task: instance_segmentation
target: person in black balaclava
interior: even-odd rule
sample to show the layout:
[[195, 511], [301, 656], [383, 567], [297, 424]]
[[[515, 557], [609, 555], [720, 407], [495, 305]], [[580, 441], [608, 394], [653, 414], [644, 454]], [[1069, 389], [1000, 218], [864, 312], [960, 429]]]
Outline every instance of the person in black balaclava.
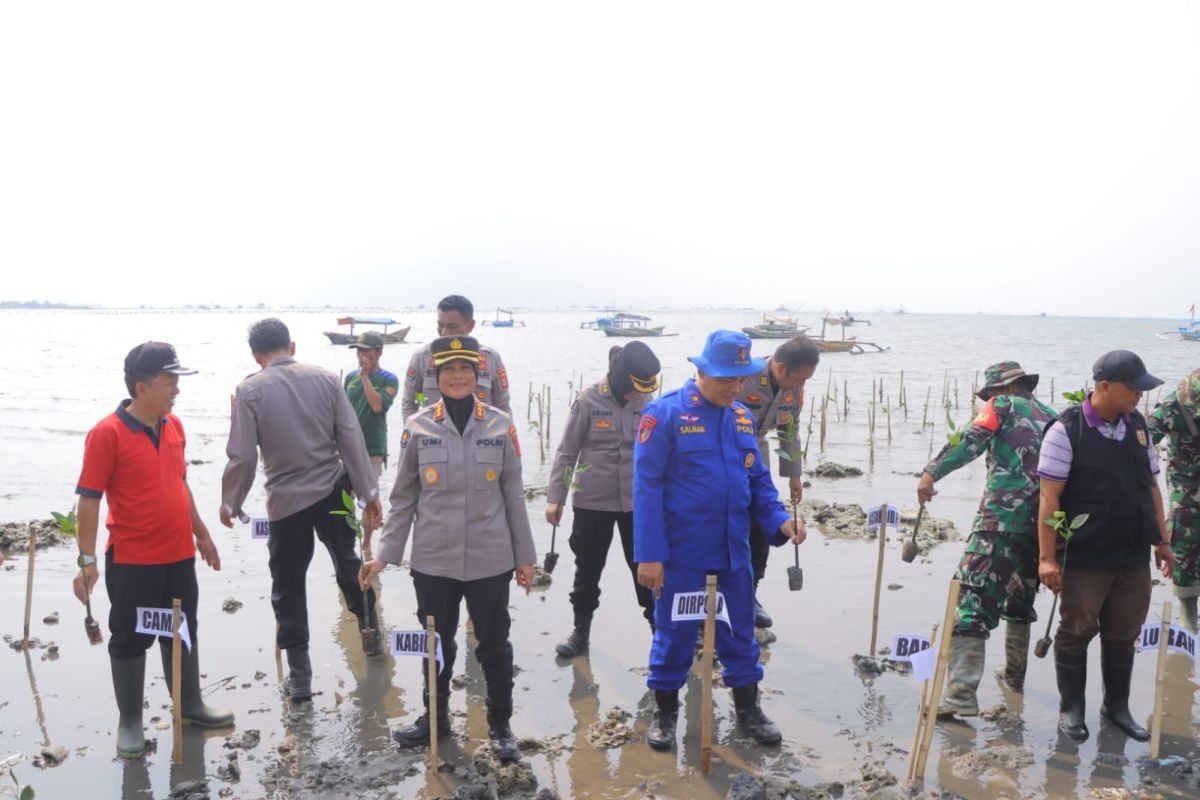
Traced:
[[547, 496], [546, 520], [558, 526], [568, 491], [574, 491], [572, 532], [568, 542], [575, 557], [576, 572], [570, 598], [574, 613], [574, 627], [568, 638], [556, 646], [556, 652], [567, 659], [575, 656], [588, 645], [592, 617], [599, 604], [599, 583], [613, 536], [614, 523], [619, 530], [624, 554], [644, 616], [653, 628], [653, 597], [649, 590], [637, 584], [633, 548], [632, 484], [633, 474], [633, 448], [643, 408], [658, 388], [659, 361], [649, 347], [638, 340], [612, 348], [609, 354], [609, 368], [606, 378], [581, 391], [572, 408], [553, 465]]

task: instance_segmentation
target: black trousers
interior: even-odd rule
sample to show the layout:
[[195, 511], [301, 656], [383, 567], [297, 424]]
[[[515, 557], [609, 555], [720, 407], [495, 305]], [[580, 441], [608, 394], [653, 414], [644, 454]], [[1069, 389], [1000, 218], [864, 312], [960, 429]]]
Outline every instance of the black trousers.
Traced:
[[280, 520], [271, 522], [268, 541], [269, 565], [272, 581], [272, 603], [277, 623], [277, 644], [285, 649], [309, 644], [309, 633], [306, 594], [307, 570], [314, 553], [314, 532], [329, 554], [335, 570], [336, 581], [345, 599], [347, 607], [359, 620], [360, 627], [370, 627], [376, 625], [374, 589], [367, 590], [366, 609], [358, 580], [361, 563], [357, 550], [357, 539], [343, 517], [330, 514], [335, 510], [345, 510], [340, 493], [349, 487], [349, 481], [343, 477], [326, 498], [301, 511]]
[[752, 519], [750, 525], [750, 533], [749, 540], [751, 552], [751, 565], [753, 570], [755, 587], [763, 580], [771, 548], [770, 538], [761, 528], [757, 522]]
[[631, 572], [638, 604], [643, 610], [643, 616], [652, 623], [654, 619], [654, 599], [650, 590], [637, 583], [637, 564], [634, 559], [633, 516], [631, 512], [600, 511], [574, 507], [573, 512], [572, 532], [568, 543], [575, 556], [575, 574], [573, 588], [570, 595], [576, 626], [588, 626], [598, 605], [601, 592], [600, 581], [612, 540], [614, 523], [619, 531], [626, 564]]
[[[417, 602], [417, 617], [423, 629], [428, 615], [434, 615], [436, 629], [441, 641], [443, 664], [438, 676], [438, 693], [441, 698], [448, 697], [457, 651], [456, 637], [461, 603], [465, 599], [478, 645], [474, 651], [486, 679], [489, 724], [498, 724], [508, 721], [512, 713], [513, 678], [513, 650], [509, 638], [511, 621], [508, 609], [512, 570], [491, 577], [468, 581], [429, 575], [411, 570]], [[424, 675], [428, 676], [428, 669], [423, 660], [420, 665]], [[426, 685], [424, 700], [428, 707], [428, 689]]]
[[[193, 644], [197, 641], [198, 622], [196, 616], [198, 592], [194, 558], [165, 564], [120, 564], [114, 560], [115, 547], [109, 549], [105, 555], [105, 586], [110, 601], [108, 650], [111, 656], [118, 658], [132, 658], [140, 655], [150, 648], [156, 638], [148, 634], [135, 634], [137, 607], [146, 607], [170, 609], [174, 598], [182, 600], [181, 606]], [[162, 639], [169, 647], [170, 639]]]

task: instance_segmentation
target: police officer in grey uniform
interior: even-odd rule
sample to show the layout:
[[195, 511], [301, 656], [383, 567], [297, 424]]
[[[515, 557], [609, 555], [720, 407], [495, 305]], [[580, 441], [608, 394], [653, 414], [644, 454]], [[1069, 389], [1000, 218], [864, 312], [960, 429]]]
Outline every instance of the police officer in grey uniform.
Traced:
[[[776, 430], [780, 451], [778, 475], [788, 479], [791, 504], [799, 503], [803, 493], [802, 480], [803, 470], [802, 457], [803, 446], [798, 419], [804, 403], [804, 384], [815, 373], [819, 360], [819, 347], [806, 336], [797, 336], [779, 345], [760, 373], [747, 381], [738, 399], [751, 412], [762, 461], [769, 469], [771, 458], [771, 443], [767, 438], [769, 431]], [[755, 588], [763, 580], [771, 546], [768, 537], [751, 518], [750, 546]], [[772, 627], [773, 621], [756, 597], [755, 606], [755, 626], [762, 628]]]
[[[432, 342], [413, 353], [405, 375], [401, 408], [402, 418], [405, 422], [422, 407], [434, 405], [442, 395], [438, 385], [436, 365], [432, 362]], [[479, 346], [477, 371], [478, 379], [474, 393], [477, 399], [511, 415], [509, 385], [507, 373], [499, 353], [487, 346]], [[469, 299], [459, 295], [450, 295], [439, 301], [437, 309], [437, 328], [439, 337], [467, 337], [474, 330], [473, 305]]]
[[[520, 755], [509, 722], [512, 713], [513, 653], [510, 641], [509, 591], [515, 568], [517, 583], [529, 590], [534, 574], [535, 551], [523, 491], [519, 442], [508, 414], [475, 398], [476, 380], [480, 355], [478, 341], [469, 337], [444, 337], [433, 341], [431, 351], [442, 399], [408, 419], [402, 438], [397, 478], [390, 498], [390, 509], [379, 544], [378, 559], [368, 562], [361, 582], [364, 587], [388, 564], [401, 563], [411, 527], [413, 538], [410, 566], [420, 621], [433, 614], [445, 661], [438, 676], [438, 732], [445, 737], [450, 733], [448, 706], [451, 678], [457, 650], [455, 640], [461, 603], [465, 598], [478, 644], [475, 652], [487, 682], [487, 714], [494, 755], [502, 761], [514, 760]], [[394, 732], [401, 745], [416, 746], [429, 742], [428, 690], [426, 686], [425, 713], [413, 724]]]
[[573, 521], [569, 544], [575, 556], [575, 577], [570, 599], [574, 613], [574, 627], [568, 638], [556, 646], [557, 654], [571, 659], [588, 646], [592, 617], [600, 602], [600, 581], [612, 540], [614, 523], [619, 530], [624, 554], [644, 616], [653, 628], [654, 602], [651, 592], [637, 583], [637, 565], [633, 557], [633, 448], [642, 410], [658, 387], [659, 360], [645, 343], [635, 341], [610, 349], [608, 371], [604, 379], [581, 391], [572, 407], [551, 472], [545, 515], [548, 522], [558, 526], [567, 494], [573, 488]]

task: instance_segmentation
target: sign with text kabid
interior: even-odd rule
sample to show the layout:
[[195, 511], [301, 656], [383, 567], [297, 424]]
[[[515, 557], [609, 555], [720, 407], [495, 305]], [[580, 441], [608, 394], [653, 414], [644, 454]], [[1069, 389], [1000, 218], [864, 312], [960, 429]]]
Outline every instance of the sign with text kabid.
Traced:
[[[867, 529], [877, 529], [880, 525], [880, 521], [883, 505], [869, 508], [868, 514]], [[901, 522], [899, 509], [888, 505], [887, 524], [894, 528], [899, 528]]]
[[[1194, 663], [1196, 659], [1196, 637], [1185, 629], [1177, 625], [1169, 625], [1168, 630], [1167, 648], [1169, 652], [1173, 652], [1188, 656]], [[1161, 623], [1148, 623], [1143, 626], [1137, 646], [1138, 653], [1148, 650], [1157, 650], [1160, 644], [1161, 632]]]
[[[410, 630], [398, 630], [394, 629], [390, 631], [391, 647], [391, 655], [396, 656], [403, 656], [427, 658], [428, 654], [428, 642], [427, 633], [424, 629]], [[439, 634], [435, 634], [436, 659], [439, 673], [442, 671], [443, 661], [442, 647]]]
[[[138, 607], [135, 632], [168, 639], [173, 637], [173, 608], [163, 608]], [[180, 637], [190, 652], [192, 646], [185, 614], [181, 610], [180, 615]]]
[[[671, 618], [672, 622], [689, 621], [704, 621], [706, 617], [707, 606], [706, 599], [706, 591], [676, 593], [672, 601], [672, 611]], [[731, 623], [722, 592], [715, 592], [716, 602], [715, 619], [722, 621], [732, 629]]]

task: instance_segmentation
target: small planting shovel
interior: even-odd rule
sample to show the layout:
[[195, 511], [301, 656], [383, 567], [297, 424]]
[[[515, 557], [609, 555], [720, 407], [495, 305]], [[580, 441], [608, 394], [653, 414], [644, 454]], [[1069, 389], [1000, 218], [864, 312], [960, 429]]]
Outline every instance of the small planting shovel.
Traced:
[[919, 552], [919, 548], [916, 541], [917, 534], [923, 518], [924, 509], [924, 505], [921, 505], [913, 528], [911, 538], [903, 544], [901, 554], [902, 560], [908, 564], [914, 561]]
[[86, 603], [86, 616], [84, 621], [86, 634], [91, 645], [96, 645], [100, 644], [104, 641], [102, 632], [98, 622], [93, 618], [90, 603], [90, 596]]
[[552, 537], [550, 551], [545, 555], [543, 569], [546, 574], [552, 574], [557, 564], [560, 555], [555, 551], [556, 535], [558, 525], [552, 527]]
[[1053, 622], [1059, 594], [1055, 594], [1052, 604], [1046, 631], [1045, 636], [1037, 641], [1035, 645], [1035, 655], [1039, 658], [1044, 658], [1048, 653], [1052, 643], [1050, 633]]
[[[794, 544], [794, 555], [795, 561], [794, 565], [787, 568], [788, 585], [790, 591], [801, 591], [803, 587], [803, 571], [799, 563], [799, 544]], [[797, 507], [793, 504], [793, 519], [797, 521]]]

